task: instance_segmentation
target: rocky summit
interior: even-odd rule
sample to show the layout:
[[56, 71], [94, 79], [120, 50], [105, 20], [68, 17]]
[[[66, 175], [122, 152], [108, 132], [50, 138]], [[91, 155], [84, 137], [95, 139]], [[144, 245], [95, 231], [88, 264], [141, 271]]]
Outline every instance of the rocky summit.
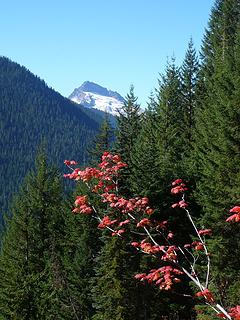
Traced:
[[70, 100], [87, 108], [94, 108], [111, 114], [115, 116], [119, 114], [119, 110], [121, 110], [125, 100], [120, 94], [114, 91], [110, 90], [90, 81], [86, 81], [78, 88], [74, 89], [74, 90], [69, 97]]

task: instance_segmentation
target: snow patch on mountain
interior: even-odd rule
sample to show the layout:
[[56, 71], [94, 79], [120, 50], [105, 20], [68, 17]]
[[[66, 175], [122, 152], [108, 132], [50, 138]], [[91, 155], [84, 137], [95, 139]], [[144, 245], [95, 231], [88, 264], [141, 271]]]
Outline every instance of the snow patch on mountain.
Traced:
[[124, 102], [124, 98], [118, 93], [110, 90], [92, 82], [86, 81], [80, 87], [75, 89], [69, 97], [73, 102], [80, 104], [88, 108], [94, 108], [102, 111], [107, 112], [115, 116], [119, 114], [119, 109], [121, 112]]

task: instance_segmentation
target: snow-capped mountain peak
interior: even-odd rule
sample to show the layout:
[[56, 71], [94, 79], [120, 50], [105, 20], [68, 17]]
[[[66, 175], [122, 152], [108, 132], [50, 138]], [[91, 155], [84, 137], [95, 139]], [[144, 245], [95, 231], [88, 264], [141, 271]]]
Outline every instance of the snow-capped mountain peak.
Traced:
[[118, 110], [121, 110], [124, 103], [124, 98], [118, 93], [110, 90], [90, 81], [85, 81], [80, 87], [75, 89], [69, 97], [71, 100], [88, 108], [95, 108], [105, 112], [107, 112], [113, 115], [118, 115]]

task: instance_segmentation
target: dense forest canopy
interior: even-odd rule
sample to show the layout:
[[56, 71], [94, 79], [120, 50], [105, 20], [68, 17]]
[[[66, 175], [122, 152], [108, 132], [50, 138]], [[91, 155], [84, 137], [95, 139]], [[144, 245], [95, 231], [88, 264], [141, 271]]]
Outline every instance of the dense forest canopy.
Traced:
[[[163, 292], [154, 286], [140, 284], [133, 279], [133, 274], [150, 267], [156, 268], [156, 261], [134, 252], [129, 246], [130, 238], [109, 237], [108, 230], [100, 231], [95, 220], [91, 216], [72, 213], [75, 196], [85, 194], [90, 198], [97, 211], [105, 210], [103, 204], [80, 182], [67, 198], [62, 187], [63, 159], [77, 160], [81, 166], [97, 163], [106, 149], [119, 153], [128, 166], [121, 171], [119, 192], [125, 197], [147, 196], [151, 205], [162, 217], [170, 220], [170, 226], [180, 244], [194, 238], [179, 206], [175, 211], [171, 208], [172, 199], [169, 193], [171, 181], [181, 177], [188, 182], [189, 190], [190, 208], [194, 221], [202, 228], [214, 230], [212, 236], [207, 242], [211, 258], [211, 267], [209, 288], [226, 309], [239, 304], [240, 290], [239, 256], [240, 248], [239, 224], [226, 223], [226, 214], [232, 206], [240, 206], [240, 6], [239, 0], [217, 0], [212, 10], [200, 53], [195, 50], [194, 41], [190, 39], [182, 65], [178, 66], [173, 58], [167, 62], [165, 71], [160, 75], [157, 89], [150, 96], [147, 107], [142, 113], [132, 86], [126, 98], [122, 111], [117, 119], [117, 128], [114, 139], [110, 120], [77, 106], [54, 91], [23, 67], [5, 58], [0, 58], [0, 161], [1, 179], [0, 190], [2, 214], [7, 207], [9, 195], [16, 191], [24, 176], [33, 166], [37, 148], [42, 140], [47, 140], [47, 150], [40, 152], [35, 163], [11, 205], [0, 256], [0, 319], [33, 319], [130, 320], [185, 319], [212, 320], [217, 318], [200, 300], [195, 299], [193, 287], [186, 278], [173, 292]], [[46, 153], [50, 160], [60, 167], [60, 172], [47, 163]], [[197, 263], [200, 271], [204, 267], [201, 255]], [[151, 219], [160, 219], [157, 214]]]
[[94, 137], [98, 131], [101, 123], [104, 118], [104, 113], [99, 111], [89, 110], [75, 104], [50, 88], [41, 80], [25, 68], [15, 63], [4, 57], [0, 57], [0, 150], [0, 172], [1, 176], [0, 191], [0, 205], [1, 209], [0, 220], [8, 206], [9, 201], [14, 192], [17, 191], [19, 186], [27, 172], [33, 167], [36, 154], [38, 148], [41, 143], [46, 143], [50, 161], [63, 169], [63, 162], [65, 158], [76, 158], [83, 163], [87, 163], [88, 154], [87, 149], [92, 143]]

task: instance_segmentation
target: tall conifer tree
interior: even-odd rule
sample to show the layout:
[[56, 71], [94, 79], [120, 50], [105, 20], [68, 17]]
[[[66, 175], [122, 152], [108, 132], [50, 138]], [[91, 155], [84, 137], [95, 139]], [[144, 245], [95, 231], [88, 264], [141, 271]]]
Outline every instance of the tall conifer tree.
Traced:
[[92, 147], [89, 151], [90, 160], [91, 164], [96, 165], [101, 159], [102, 154], [106, 151], [110, 151], [112, 147], [113, 142], [114, 138], [114, 131], [113, 127], [112, 127], [109, 119], [109, 115], [106, 113], [103, 121], [100, 127], [100, 130], [93, 141], [92, 146]]
[[229, 0], [217, 1], [212, 13], [203, 48], [202, 82], [204, 86], [205, 95], [197, 112], [195, 153], [197, 189], [196, 195], [199, 202], [203, 207], [204, 213], [202, 223], [208, 227], [212, 227], [215, 231], [215, 236], [212, 242], [213, 264], [213, 276], [217, 284], [217, 288], [223, 301], [229, 301], [236, 303], [236, 291], [233, 287], [239, 286], [239, 274], [235, 267], [239, 264], [239, 243], [237, 227], [231, 227], [224, 222], [226, 213], [232, 205], [239, 203], [240, 186], [239, 145], [240, 138], [239, 131], [239, 46], [238, 40], [239, 34], [240, 12], [239, 1]]
[[65, 298], [64, 285], [61, 262], [62, 246], [61, 240], [64, 229], [64, 222], [61, 209], [62, 202], [61, 195], [61, 186], [59, 182], [58, 174], [55, 169], [47, 167], [45, 157], [41, 154], [37, 160], [37, 165], [36, 173], [32, 172], [26, 180], [19, 195], [14, 202], [12, 213], [13, 215], [8, 229], [5, 236], [1, 253], [0, 260], [1, 279], [0, 280], [0, 315], [5, 319], [55, 319], [59, 317], [63, 317], [67, 312], [63, 303]]
[[167, 64], [166, 70], [159, 81], [159, 86], [156, 92], [155, 104], [157, 127], [157, 140], [156, 151], [158, 159], [158, 170], [157, 174], [159, 182], [156, 200], [161, 203], [166, 203], [167, 196], [166, 191], [169, 185], [169, 182], [181, 173], [181, 161], [183, 157], [183, 145], [184, 139], [183, 134], [184, 130], [183, 119], [184, 118], [182, 105], [180, 73], [179, 68], [176, 67], [174, 59]]
[[181, 69], [182, 96], [182, 101], [183, 123], [183, 134], [184, 142], [182, 152], [183, 152], [182, 167], [183, 174], [187, 174], [187, 171], [189, 171], [189, 159], [190, 159], [193, 147], [194, 132], [195, 124], [195, 115], [197, 104], [197, 89], [199, 70], [199, 65], [197, 56], [196, 51], [194, 47], [192, 39], [191, 39], [188, 45], [188, 47]]
[[131, 255], [127, 250], [125, 241], [116, 237], [111, 238], [104, 239], [104, 245], [97, 259], [96, 270], [96, 275], [93, 279], [93, 288], [92, 290], [93, 304], [96, 309], [96, 312], [92, 319], [95, 320], [110, 320], [115, 319], [122, 320], [133, 319], [137, 318], [136, 312], [137, 304], [137, 300], [136, 289], [137, 285], [135, 280], [133, 277], [133, 265], [131, 265], [132, 260]]
[[142, 127], [137, 137], [132, 149], [131, 158], [132, 164], [131, 187], [135, 194], [144, 196], [148, 196], [151, 200], [156, 193], [158, 189], [158, 185], [159, 181], [156, 176], [156, 171], [157, 173], [159, 169], [158, 164], [158, 153], [156, 152], [157, 148], [158, 139], [157, 130], [157, 116], [155, 108], [155, 103], [153, 95], [152, 95], [147, 109], [142, 116]]
[[137, 98], [134, 94], [134, 87], [131, 85], [129, 94], [127, 94], [126, 101], [117, 119], [117, 126], [116, 143], [115, 148], [117, 153], [121, 155], [123, 161], [127, 163], [128, 165], [127, 169], [125, 169], [122, 175], [121, 187], [126, 193], [130, 193], [130, 178], [132, 170], [132, 163], [131, 159], [132, 149], [137, 137], [141, 127], [141, 119], [140, 106], [137, 102]]
[[120, 153], [124, 161], [130, 160], [131, 148], [136, 138], [136, 136], [140, 129], [140, 106], [137, 102], [137, 98], [134, 94], [134, 88], [132, 85], [130, 88], [130, 92], [127, 94], [124, 105], [117, 119], [118, 126], [117, 137], [117, 142], [116, 144], [118, 152]]
[[[89, 320], [94, 315], [95, 311], [91, 294], [92, 279], [95, 275], [95, 271], [94, 269], [96, 257], [100, 249], [99, 233], [97, 227], [97, 221], [90, 216], [82, 215], [74, 215], [67, 206], [65, 212], [67, 221], [65, 230], [64, 247], [63, 261], [65, 273], [66, 285], [69, 297], [68, 305], [71, 312], [69, 312], [69, 319], [74, 319]], [[88, 194], [89, 191], [83, 183], [79, 182], [74, 193], [76, 195]], [[93, 204], [97, 209], [97, 202]], [[72, 198], [71, 203], [74, 201]]]

